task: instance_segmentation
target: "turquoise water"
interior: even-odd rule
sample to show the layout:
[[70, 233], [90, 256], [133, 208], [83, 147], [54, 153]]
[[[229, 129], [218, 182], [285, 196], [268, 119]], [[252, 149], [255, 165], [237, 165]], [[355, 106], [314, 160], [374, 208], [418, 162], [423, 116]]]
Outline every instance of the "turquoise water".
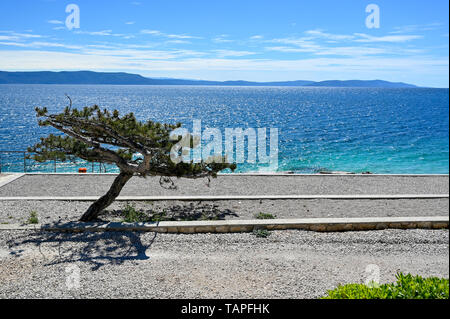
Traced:
[[[299, 173], [313, 173], [323, 170], [403, 174], [449, 174], [449, 89], [311, 88], [263, 87], [122, 86], [0, 85], [0, 150], [24, 150], [53, 130], [38, 127], [34, 113], [34, 106], [47, 106], [50, 111], [59, 112], [67, 103], [65, 92], [72, 97], [75, 107], [97, 104], [104, 108], [112, 109], [116, 108], [123, 112], [134, 112], [138, 118], [174, 123], [183, 122], [190, 129], [193, 119], [202, 120], [203, 127], [218, 127], [223, 133], [225, 128], [276, 127], [279, 131], [279, 171], [293, 171]], [[23, 171], [23, 157], [19, 154], [6, 154], [2, 153], [2, 171]], [[53, 171], [53, 163], [41, 167], [27, 160], [27, 171]], [[92, 167], [84, 163], [64, 164], [57, 163], [57, 171], [75, 171], [76, 166]], [[264, 167], [251, 164], [238, 165], [239, 172], [256, 171]], [[108, 171], [115, 169], [108, 166]]]

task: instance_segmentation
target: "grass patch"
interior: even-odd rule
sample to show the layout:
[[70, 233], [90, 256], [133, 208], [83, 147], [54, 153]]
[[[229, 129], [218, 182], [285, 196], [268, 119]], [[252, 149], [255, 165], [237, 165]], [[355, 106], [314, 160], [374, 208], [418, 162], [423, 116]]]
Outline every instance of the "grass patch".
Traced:
[[340, 286], [333, 290], [328, 291], [326, 296], [322, 299], [449, 299], [449, 280], [447, 279], [434, 277], [424, 278], [420, 276], [415, 276], [408, 274], [398, 273], [396, 276], [397, 281], [395, 283], [379, 285], [378, 287], [371, 288], [364, 284], [351, 284]]
[[134, 206], [132, 205], [127, 204], [125, 208], [123, 210], [123, 221], [127, 223], [144, 222], [148, 221], [148, 216], [144, 213], [142, 211], [136, 210]]
[[270, 232], [266, 229], [262, 229], [260, 228], [258, 229], [254, 229], [253, 231], [253, 235], [254, 235], [259, 238], [266, 238], [270, 236]]
[[27, 224], [37, 224], [39, 223], [38, 216], [36, 211], [32, 211], [31, 210], [30, 215], [27, 221]]
[[257, 219], [274, 219], [277, 217], [269, 213], [264, 213], [260, 212], [260, 213], [255, 215], [254, 217]]

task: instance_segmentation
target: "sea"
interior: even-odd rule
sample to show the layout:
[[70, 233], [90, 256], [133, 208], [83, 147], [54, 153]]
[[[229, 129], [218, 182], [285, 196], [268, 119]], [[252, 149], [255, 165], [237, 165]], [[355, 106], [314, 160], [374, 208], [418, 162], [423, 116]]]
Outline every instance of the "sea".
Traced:
[[389, 89], [385, 88], [244, 87], [188, 86], [128, 86], [106, 85], [0, 85], [0, 152], [1, 172], [77, 172], [79, 167], [86, 167], [89, 172], [117, 172], [117, 167], [79, 161], [66, 163], [52, 162], [40, 164], [24, 157], [23, 153], [16, 153], [11, 151], [24, 151], [49, 133], [57, 133], [55, 129], [39, 127], [34, 110], [36, 106], [48, 108], [50, 112], [61, 112], [68, 104], [67, 93], [73, 101], [73, 107], [98, 105], [109, 110], [118, 109], [122, 114], [133, 112], [138, 119], [172, 123], [180, 122], [188, 129], [192, 129], [194, 120], [201, 121], [202, 127], [216, 128], [223, 132], [228, 128], [256, 128], [278, 129], [278, 165], [274, 166], [258, 163], [239, 163], [236, 172], [286, 172], [310, 174], [322, 172], [342, 171], [357, 173], [367, 172], [379, 174], [449, 174], [449, 89], [419, 88]]

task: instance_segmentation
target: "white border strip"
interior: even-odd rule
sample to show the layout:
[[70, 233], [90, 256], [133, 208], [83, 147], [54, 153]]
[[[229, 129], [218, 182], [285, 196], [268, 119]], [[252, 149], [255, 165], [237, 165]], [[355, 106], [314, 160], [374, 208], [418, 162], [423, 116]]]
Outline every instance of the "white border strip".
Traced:
[[[236, 200], [304, 200], [325, 199], [348, 200], [386, 200], [409, 199], [442, 199], [449, 198], [449, 194], [409, 194], [387, 195], [375, 195], [371, 194], [367, 195], [335, 195], [329, 194], [331, 195], [230, 195], [208, 196], [204, 195], [192, 196], [120, 196], [115, 199], [115, 201], [213, 201]], [[99, 196], [59, 196], [30, 196], [28, 197], [0, 197], [0, 201], [95, 201], [101, 197]]]

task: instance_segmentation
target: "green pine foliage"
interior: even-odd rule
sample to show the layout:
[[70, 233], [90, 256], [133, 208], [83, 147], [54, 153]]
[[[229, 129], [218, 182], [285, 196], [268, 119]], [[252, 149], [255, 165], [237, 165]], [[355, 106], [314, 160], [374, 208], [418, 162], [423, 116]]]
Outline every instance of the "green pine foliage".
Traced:
[[[117, 110], [111, 112], [106, 109], [101, 110], [98, 105], [81, 109], [75, 109], [70, 106], [65, 108], [61, 114], [49, 114], [47, 108], [36, 108], [36, 113], [41, 127], [51, 126], [65, 134], [61, 135], [51, 134], [32, 147], [27, 150], [34, 155], [29, 157], [41, 163], [50, 160], [73, 161], [79, 158], [92, 162], [99, 162], [117, 165], [121, 171], [126, 171], [143, 176], [151, 175], [185, 177], [210, 176], [216, 177], [217, 172], [227, 168], [235, 169], [237, 165], [228, 163], [224, 157], [218, 160], [195, 163], [174, 163], [170, 157], [170, 152], [173, 146], [180, 141], [181, 137], [177, 140], [171, 141], [169, 136], [173, 130], [180, 128], [182, 124], [163, 124], [151, 121], [142, 122], [137, 120], [132, 112], [121, 117]], [[141, 154], [136, 159], [136, 154]]]

